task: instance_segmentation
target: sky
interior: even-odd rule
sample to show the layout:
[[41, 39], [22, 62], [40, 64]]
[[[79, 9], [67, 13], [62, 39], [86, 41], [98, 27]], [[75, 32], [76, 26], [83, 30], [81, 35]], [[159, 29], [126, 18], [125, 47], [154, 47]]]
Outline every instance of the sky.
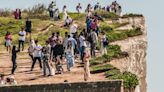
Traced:
[[[147, 65], [148, 71], [147, 75], [148, 87], [148, 92], [164, 92], [162, 86], [163, 88], [164, 76], [164, 72], [161, 71], [164, 70], [164, 61], [162, 56], [164, 55], [162, 52], [164, 52], [164, 44], [162, 40], [163, 38], [164, 40], [164, 33], [163, 28], [164, 24], [162, 21], [164, 16], [164, 12], [162, 12], [162, 9], [164, 9], [164, 1], [160, 0], [117, 0], [121, 5], [123, 9], [123, 13], [136, 13], [143, 14], [145, 17], [148, 34], [148, 42], [147, 61]], [[22, 9], [27, 8], [39, 3], [43, 3], [47, 5], [53, 0], [0, 0], [0, 8], [9, 8], [11, 9], [20, 8]], [[68, 11], [75, 11], [75, 6], [80, 2], [84, 8], [85, 7], [88, 3], [95, 4], [98, 2], [102, 5], [106, 5], [110, 4], [110, 3], [115, 0], [58, 0], [56, 1], [60, 11], [63, 5], [67, 5], [68, 7]]]

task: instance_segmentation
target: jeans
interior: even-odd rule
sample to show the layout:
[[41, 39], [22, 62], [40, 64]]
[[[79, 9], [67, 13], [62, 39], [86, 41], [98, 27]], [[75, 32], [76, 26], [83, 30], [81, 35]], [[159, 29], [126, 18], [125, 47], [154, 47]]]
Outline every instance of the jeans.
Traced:
[[46, 69], [48, 69], [49, 73], [48, 75], [52, 74], [51, 73], [51, 70], [49, 62], [49, 60], [43, 60], [43, 71], [44, 75], [47, 75]]
[[32, 64], [31, 71], [32, 71], [35, 65], [37, 59], [39, 61], [40, 67], [41, 68], [42, 68], [41, 57], [34, 57], [34, 60]]
[[81, 46], [80, 48], [80, 52], [81, 60], [83, 60], [85, 48], [85, 46]]
[[53, 16], [53, 11], [49, 11], [50, 17], [51, 18], [53, 18], [54, 14]]
[[19, 50], [21, 45], [22, 45], [22, 52], [24, 49], [24, 41], [20, 40], [19, 41], [19, 48], [18, 46]]
[[29, 56], [31, 57], [33, 63], [34, 59], [33, 54], [32, 56], [29, 52]]
[[73, 57], [67, 57], [67, 70], [70, 71], [70, 68], [73, 67], [73, 63], [74, 61]]

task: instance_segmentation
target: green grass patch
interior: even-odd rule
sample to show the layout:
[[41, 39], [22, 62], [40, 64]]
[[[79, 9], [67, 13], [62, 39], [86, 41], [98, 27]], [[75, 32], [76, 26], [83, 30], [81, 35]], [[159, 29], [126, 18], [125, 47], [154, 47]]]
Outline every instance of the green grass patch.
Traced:
[[115, 68], [113, 66], [109, 64], [106, 64], [104, 65], [92, 66], [91, 69], [91, 73], [94, 73], [92, 74], [97, 73], [101, 73]]

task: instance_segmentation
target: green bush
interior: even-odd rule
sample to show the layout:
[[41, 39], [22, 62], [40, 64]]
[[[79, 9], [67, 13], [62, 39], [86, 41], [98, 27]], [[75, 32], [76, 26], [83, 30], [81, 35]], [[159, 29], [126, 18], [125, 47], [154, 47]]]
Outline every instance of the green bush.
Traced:
[[109, 64], [106, 64], [104, 65], [92, 66], [91, 69], [91, 73], [99, 73], [104, 72], [115, 68], [113, 66]]
[[116, 69], [111, 69], [113, 70], [106, 71], [105, 74], [106, 77], [111, 80], [122, 79], [123, 81], [123, 85], [125, 89], [133, 89], [139, 84], [139, 80], [138, 80], [136, 75], [129, 72], [126, 72], [126, 71], [122, 73], [121, 74], [120, 70]]
[[122, 76], [119, 77], [122, 79], [123, 79], [124, 83], [123, 82], [124, 87], [130, 89], [130, 88], [134, 88], [139, 84], [139, 80], [138, 80], [136, 75], [129, 72], [123, 72]]
[[130, 37], [141, 35], [143, 34], [140, 28], [136, 28], [135, 30], [130, 30], [125, 32], [129, 38]]
[[101, 23], [100, 28], [100, 30], [105, 32], [109, 32], [113, 31], [113, 28], [109, 26], [111, 25], [105, 23]]

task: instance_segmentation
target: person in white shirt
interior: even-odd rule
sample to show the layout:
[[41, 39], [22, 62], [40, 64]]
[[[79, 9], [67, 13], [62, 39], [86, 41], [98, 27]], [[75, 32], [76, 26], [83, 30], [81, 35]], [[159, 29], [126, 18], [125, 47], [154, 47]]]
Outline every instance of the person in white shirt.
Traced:
[[19, 50], [21, 45], [22, 45], [22, 52], [24, 49], [24, 45], [26, 34], [26, 32], [22, 26], [20, 33], [19, 31], [19, 48], [18, 46]]
[[55, 10], [55, 21], [58, 21], [60, 18], [59, 13], [59, 9], [57, 7]]
[[101, 43], [101, 51], [102, 55], [108, 54], [107, 53], [107, 48], [106, 48], [108, 44], [106, 43], [108, 43], [107, 40], [106, 36], [104, 32], [102, 32]]
[[79, 40], [79, 43], [80, 47], [79, 45], [81, 59], [83, 62], [85, 48], [87, 47], [86, 40], [84, 36], [84, 33], [82, 32], [81, 31], [80, 36], [78, 40]]
[[78, 3], [77, 7], [76, 5], [76, 10], [79, 15], [80, 11], [82, 8], [80, 3]]
[[77, 27], [77, 23], [76, 25], [72, 20], [72, 23], [70, 27], [70, 35], [73, 37], [77, 31], [78, 25]]
[[54, 11], [56, 5], [55, 2], [52, 1], [49, 5], [48, 8], [50, 16], [50, 20], [53, 20], [54, 14], [53, 15]]
[[32, 64], [31, 71], [33, 71], [34, 66], [37, 60], [39, 61], [40, 67], [42, 69], [41, 56], [41, 54], [42, 46], [38, 44], [38, 40], [35, 40], [35, 44], [36, 44], [34, 48], [34, 60]]
[[68, 15], [64, 22], [64, 27], [69, 27], [72, 22], [72, 20]]
[[63, 7], [63, 18], [64, 22], [67, 17], [68, 15], [67, 12], [67, 8], [65, 4]]

